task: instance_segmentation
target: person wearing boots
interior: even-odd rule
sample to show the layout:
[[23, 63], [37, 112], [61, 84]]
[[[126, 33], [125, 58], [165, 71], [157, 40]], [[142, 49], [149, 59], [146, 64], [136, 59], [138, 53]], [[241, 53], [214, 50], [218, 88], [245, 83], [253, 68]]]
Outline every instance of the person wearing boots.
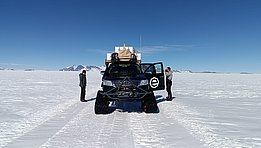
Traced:
[[172, 72], [170, 67], [167, 67], [166, 71], [165, 69], [166, 81], [166, 85], [167, 87], [166, 88], [168, 95], [166, 98], [167, 101], [171, 101], [172, 99], [172, 94], [171, 90], [172, 82], [173, 72]]
[[86, 81], [87, 83], [86, 78], [86, 70], [82, 70], [82, 71], [79, 75], [80, 82], [79, 85], [81, 87], [81, 91], [80, 100], [82, 102], [88, 102], [85, 100], [86, 86]]

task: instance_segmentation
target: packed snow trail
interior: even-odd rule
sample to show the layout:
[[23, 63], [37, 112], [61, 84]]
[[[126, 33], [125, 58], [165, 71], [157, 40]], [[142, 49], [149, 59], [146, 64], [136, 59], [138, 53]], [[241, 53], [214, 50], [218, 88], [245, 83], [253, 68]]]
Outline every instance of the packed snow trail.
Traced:
[[[85, 106], [78, 103], [72, 106], [67, 110], [66, 110], [58, 115], [54, 116], [50, 119], [38, 126], [22, 136], [14, 140], [6, 146], [9, 147], [18, 147], [16, 148], [23, 147], [38, 147], [42, 145], [46, 140], [58, 131], [65, 125], [67, 124], [67, 122], [81, 110], [84, 108], [84, 107]], [[31, 140], [34, 139], [33, 141]]]
[[[196, 140], [190, 135], [188, 131], [179, 125], [175, 121], [166, 123], [166, 119], [164, 116], [157, 114], [151, 114], [139, 113], [139, 109], [136, 110], [138, 112], [129, 112], [124, 110], [130, 110], [129, 107], [133, 106], [138, 106], [136, 102], [132, 102], [122, 108], [116, 110], [112, 113], [107, 115], [93, 115], [93, 107], [87, 107], [51, 138], [41, 147], [111, 147], [174, 147], [193, 147], [197, 144], [197, 147], [203, 147], [203, 144]], [[172, 131], [176, 129], [177, 133]], [[134, 111], [135, 109], [130, 109]], [[93, 102], [89, 104], [93, 104]]]
[[165, 101], [163, 96], [166, 96], [166, 91], [155, 92], [160, 112], [156, 114], [147, 114], [142, 112], [140, 106], [140, 102], [131, 102], [127, 103], [117, 102], [111, 105], [110, 109], [111, 113], [104, 115], [94, 115], [94, 109], [95, 97], [98, 89], [100, 89], [101, 77], [97, 71], [92, 71], [88, 73], [87, 102], [79, 102], [78, 72], [16, 72], [4, 71], [0, 73], [0, 88], [1, 92], [0, 101], [0, 147], [39, 147], [43, 148], [56, 147], [137, 147], [173, 147], [177, 148], [190, 147], [209, 147], [213, 148], [222, 147], [261, 147], [260, 113], [261, 81], [261, 75], [255, 75], [244, 76], [236, 75], [194, 74], [175, 74], [174, 93], [176, 98], [172, 101]]

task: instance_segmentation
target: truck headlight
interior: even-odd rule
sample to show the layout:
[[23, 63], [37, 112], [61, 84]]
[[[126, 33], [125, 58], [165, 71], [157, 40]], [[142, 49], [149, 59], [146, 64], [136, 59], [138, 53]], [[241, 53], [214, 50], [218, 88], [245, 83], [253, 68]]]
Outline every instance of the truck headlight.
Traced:
[[108, 86], [113, 86], [114, 88], [114, 83], [113, 85], [112, 81], [108, 80], [103, 80], [103, 85]]
[[139, 86], [149, 85], [148, 84], [148, 80], [141, 80]]

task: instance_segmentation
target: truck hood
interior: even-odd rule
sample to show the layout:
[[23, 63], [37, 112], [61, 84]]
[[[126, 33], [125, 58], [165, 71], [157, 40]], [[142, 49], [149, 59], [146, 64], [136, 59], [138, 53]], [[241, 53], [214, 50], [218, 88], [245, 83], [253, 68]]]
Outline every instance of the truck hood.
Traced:
[[136, 77], [124, 77], [114, 78], [106, 76], [103, 77], [103, 80], [118, 81], [129, 80], [133, 81], [132, 80], [134, 81], [137, 80], [141, 81], [139, 80], [147, 80], [147, 79], [143, 74], [139, 74], [141, 75], [137, 75]]

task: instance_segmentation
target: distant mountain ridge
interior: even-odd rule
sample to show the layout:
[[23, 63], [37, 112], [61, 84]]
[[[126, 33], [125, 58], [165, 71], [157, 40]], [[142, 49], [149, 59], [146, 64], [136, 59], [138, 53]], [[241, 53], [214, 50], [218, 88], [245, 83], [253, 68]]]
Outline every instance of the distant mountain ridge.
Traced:
[[173, 70], [173, 72], [178, 73], [195, 73], [190, 70]]
[[[106, 69], [106, 67], [104, 66], [95, 66], [91, 65], [87, 66], [79, 65], [73, 65], [71, 66], [66, 67], [58, 70], [61, 71], [81, 71], [82, 69], [86, 69], [88, 71], [101, 71]], [[208, 71], [199, 71], [183, 70], [175, 70], [174, 68], [173, 72], [176, 73], [188, 73], [186, 74], [195, 73], [199, 73], [216, 74], [229, 74], [232, 72], [224, 72]], [[13, 71], [17, 70], [30, 71], [34, 71], [36, 70], [31, 68], [19, 69], [9, 68], [1, 66], [0, 67], [0, 71]], [[240, 72], [237, 74], [254, 74], [256, 73], [246, 72]]]
[[[73, 66], [69, 66], [61, 69], [58, 71], [80, 71], [84, 69], [88, 70], [86, 71], [99, 70], [97, 71], [105, 70], [105, 67], [104, 66], [100, 67], [102, 66], [95, 66], [91, 65], [87, 66], [79, 65], [71, 65]], [[174, 73], [196, 73], [190, 70], [173, 70]]]
[[71, 65], [73, 66], [66, 67], [59, 70], [60, 71], [81, 71], [82, 69], [86, 69], [87, 71], [91, 71], [96, 70], [101, 71], [102, 69], [102, 67], [98, 66], [94, 66], [90, 65], [92, 66], [88, 66], [78, 65], [79, 66], [75, 65]]

